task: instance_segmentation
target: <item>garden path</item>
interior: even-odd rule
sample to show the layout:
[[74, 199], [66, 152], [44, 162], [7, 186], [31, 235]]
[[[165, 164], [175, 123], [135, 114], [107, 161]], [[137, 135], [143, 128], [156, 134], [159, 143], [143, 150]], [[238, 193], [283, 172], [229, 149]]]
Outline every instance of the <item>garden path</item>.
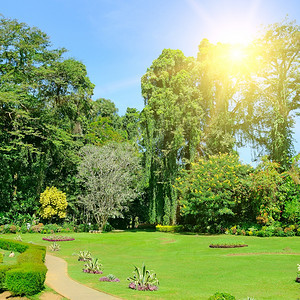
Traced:
[[82, 300], [86, 299], [91, 300], [114, 300], [121, 299], [101, 292], [88, 287], [77, 282], [73, 280], [68, 276], [67, 269], [67, 262], [61, 258], [51, 255], [47, 254], [46, 257], [45, 263], [48, 269], [45, 284], [53, 289], [60, 294], [69, 299], [74, 300]]

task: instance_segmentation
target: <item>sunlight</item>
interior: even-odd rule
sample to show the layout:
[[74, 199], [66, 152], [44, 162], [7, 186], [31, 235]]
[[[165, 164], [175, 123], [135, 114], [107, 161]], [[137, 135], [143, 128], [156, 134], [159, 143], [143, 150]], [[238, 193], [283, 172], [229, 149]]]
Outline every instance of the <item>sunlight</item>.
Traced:
[[232, 61], [236, 62], [240, 62], [246, 58], [245, 48], [239, 45], [232, 45], [232, 46], [229, 51], [229, 59]]

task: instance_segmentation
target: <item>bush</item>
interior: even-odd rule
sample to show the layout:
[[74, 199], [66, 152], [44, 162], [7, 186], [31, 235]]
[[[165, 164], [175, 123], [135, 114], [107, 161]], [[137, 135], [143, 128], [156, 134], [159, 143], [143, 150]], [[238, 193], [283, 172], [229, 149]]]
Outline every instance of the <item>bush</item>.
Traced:
[[33, 245], [18, 241], [4, 239], [0, 239], [0, 248], [7, 250], [19, 252], [22, 254], [18, 256], [16, 265], [6, 266], [0, 266], [0, 287], [1, 289], [5, 288], [17, 295], [25, 294], [30, 295], [40, 292], [43, 288], [47, 269], [44, 263], [46, 251], [46, 248], [42, 246]]
[[248, 210], [250, 199], [248, 174], [252, 171], [252, 166], [241, 164], [237, 155], [222, 154], [210, 156], [209, 158], [201, 158], [196, 162], [191, 164], [190, 170], [181, 170], [179, 176], [176, 180], [175, 187], [179, 193], [180, 215], [184, 218], [184, 222], [196, 225], [200, 225], [203, 231], [215, 232], [220, 230], [221, 228], [238, 220], [248, 219], [253, 213]]
[[173, 232], [173, 233], [177, 232], [181, 232], [183, 229], [184, 228], [183, 225], [175, 225], [169, 226], [161, 225], [157, 225], [156, 228], [157, 231], [164, 232]]
[[6, 274], [5, 285], [9, 291], [11, 291], [13, 294], [20, 295], [22, 294], [31, 295], [35, 294], [39, 292], [43, 289], [47, 270], [46, 266], [42, 264], [37, 264], [28, 263], [20, 265], [19, 267], [7, 271]]
[[212, 296], [207, 299], [209, 300], [233, 300], [237, 299], [233, 296], [227, 293], [222, 293], [218, 292], [216, 293]]
[[40, 212], [41, 217], [45, 219], [50, 219], [56, 216], [57, 216], [61, 219], [66, 217], [66, 209], [68, 204], [66, 198], [66, 194], [61, 191], [60, 191], [55, 187], [50, 187], [52, 188], [47, 187], [45, 191], [40, 195], [40, 201], [41, 205]]

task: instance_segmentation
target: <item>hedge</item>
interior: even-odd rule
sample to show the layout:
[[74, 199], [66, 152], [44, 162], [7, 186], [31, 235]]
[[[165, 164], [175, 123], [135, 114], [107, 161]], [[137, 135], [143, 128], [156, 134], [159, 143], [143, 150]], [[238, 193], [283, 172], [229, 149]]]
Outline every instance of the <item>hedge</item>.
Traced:
[[0, 238], [0, 248], [7, 250], [19, 252], [22, 254], [17, 257], [17, 264], [13, 265], [0, 265], [0, 289], [6, 289], [17, 295], [33, 295], [43, 290], [47, 269], [44, 263], [46, 252], [46, 247], [35, 245], [13, 240], [9, 240]]
[[175, 225], [171, 226], [157, 225], [156, 228], [157, 231], [164, 232], [181, 232], [183, 229], [183, 225]]

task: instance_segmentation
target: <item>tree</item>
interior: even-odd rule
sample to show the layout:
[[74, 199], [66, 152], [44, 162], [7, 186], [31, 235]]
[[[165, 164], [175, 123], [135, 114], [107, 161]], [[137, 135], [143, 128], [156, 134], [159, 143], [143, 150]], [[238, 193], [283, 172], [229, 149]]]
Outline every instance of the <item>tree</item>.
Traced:
[[125, 130], [127, 134], [127, 138], [132, 141], [137, 142], [140, 137], [139, 134], [140, 134], [139, 125], [140, 117], [140, 113], [137, 109], [128, 107], [125, 114], [122, 118], [122, 126], [123, 130]]
[[74, 174], [76, 170], [77, 156], [77, 151], [82, 144], [79, 134], [83, 131], [89, 113], [93, 86], [88, 79], [85, 66], [81, 63], [73, 59], [63, 59], [62, 55], [67, 51], [63, 49], [51, 49], [51, 44], [48, 36], [39, 29], [17, 21], [0, 17], [0, 174], [2, 190], [0, 194], [0, 204], [2, 217], [8, 216], [13, 219], [17, 216], [23, 218], [27, 213], [32, 214], [37, 210], [39, 195], [46, 186], [54, 185], [68, 191], [74, 189]]
[[80, 197], [80, 201], [90, 217], [97, 222], [101, 231], [109, 218], [122, 216], [122, 211], [127, 209], [130, 202], [136, 197], [140, 180], [140, 162], [138, 154], [135, 148], [131, 145], [127, 143], [110, 143], [100, 147], [90, 145], [84, 146], [81, 150], [82, 159], [78, 169], [78, 175], [84, 188], [84, 192]]
[[172, 224], [176, 222], [177, 200], [176, 194], [173, 186], [178, 170], [179, 164], [188, 164], [195, 158], [197, 146], [200, 140], [201, 132], [200, 120], [203, 113], [200, 104], [201, 95], [194, 82], [193, 71], [195, 60], [190, 57], [185, 57], [181, 51], [175, 50], [165, 49], [159, 57], [155, 60], [142, 78], [142, 94], [144, 98], [145, 106], [141, 114], [141, 123], [142, 139], [141, 144], [145, 151], [145, 155], [144, 160], [148, 181], [147, 195], [149, 203], [149, 216], [150, 222], [155, 223]]
[[247, 123], [243, 121], [245, 107], [247, 107], [247, 103], [241, 98], [241, 91], [248, 71], [244, 66], [244, 62], [234, 58], [235, 51], [243, 51], [236, 45], [224, 44], [220, 43], [214, 44], [210, 43], [207, 39], [203, 39], [199, 44], [197, 58], [197, 63], [195, 68], [196, 78], [196, 84], [202, 96], [201, 105], [204, 113], [201, 124], [202, 125], [203, 135], [199, 146], [206, 155], [214, 155], [220, 153], [228, 153], [233, 152], [234, 147], [240, 140], [239, 135], [242, 131], [247, 130]]
[[256, 148], [261, 149], [267, 153], [270, 159], [279, 162], [284, 169], [288, 168], [294, 151], [292, 133], [292, 129], [295, 122], [295, 116], [299, 114], [297, 111], [300, 107], [299, 96], [299, 64], [300, 56], [299, 52], [300, 46], [300, 35], [299, 26], [293, 22], [289, 22], [286, 18], [283, 22], [270, 25], [266, 28], [264, 33], [259, 39], [255, 40], [253, 45], [256, 62], [258, 69], [253, 72], [245, 95], [246, 101], [253, 102], [253, 116], [251, 122], [251, 129], [248, 133], [249, 140], [253, 143]]

